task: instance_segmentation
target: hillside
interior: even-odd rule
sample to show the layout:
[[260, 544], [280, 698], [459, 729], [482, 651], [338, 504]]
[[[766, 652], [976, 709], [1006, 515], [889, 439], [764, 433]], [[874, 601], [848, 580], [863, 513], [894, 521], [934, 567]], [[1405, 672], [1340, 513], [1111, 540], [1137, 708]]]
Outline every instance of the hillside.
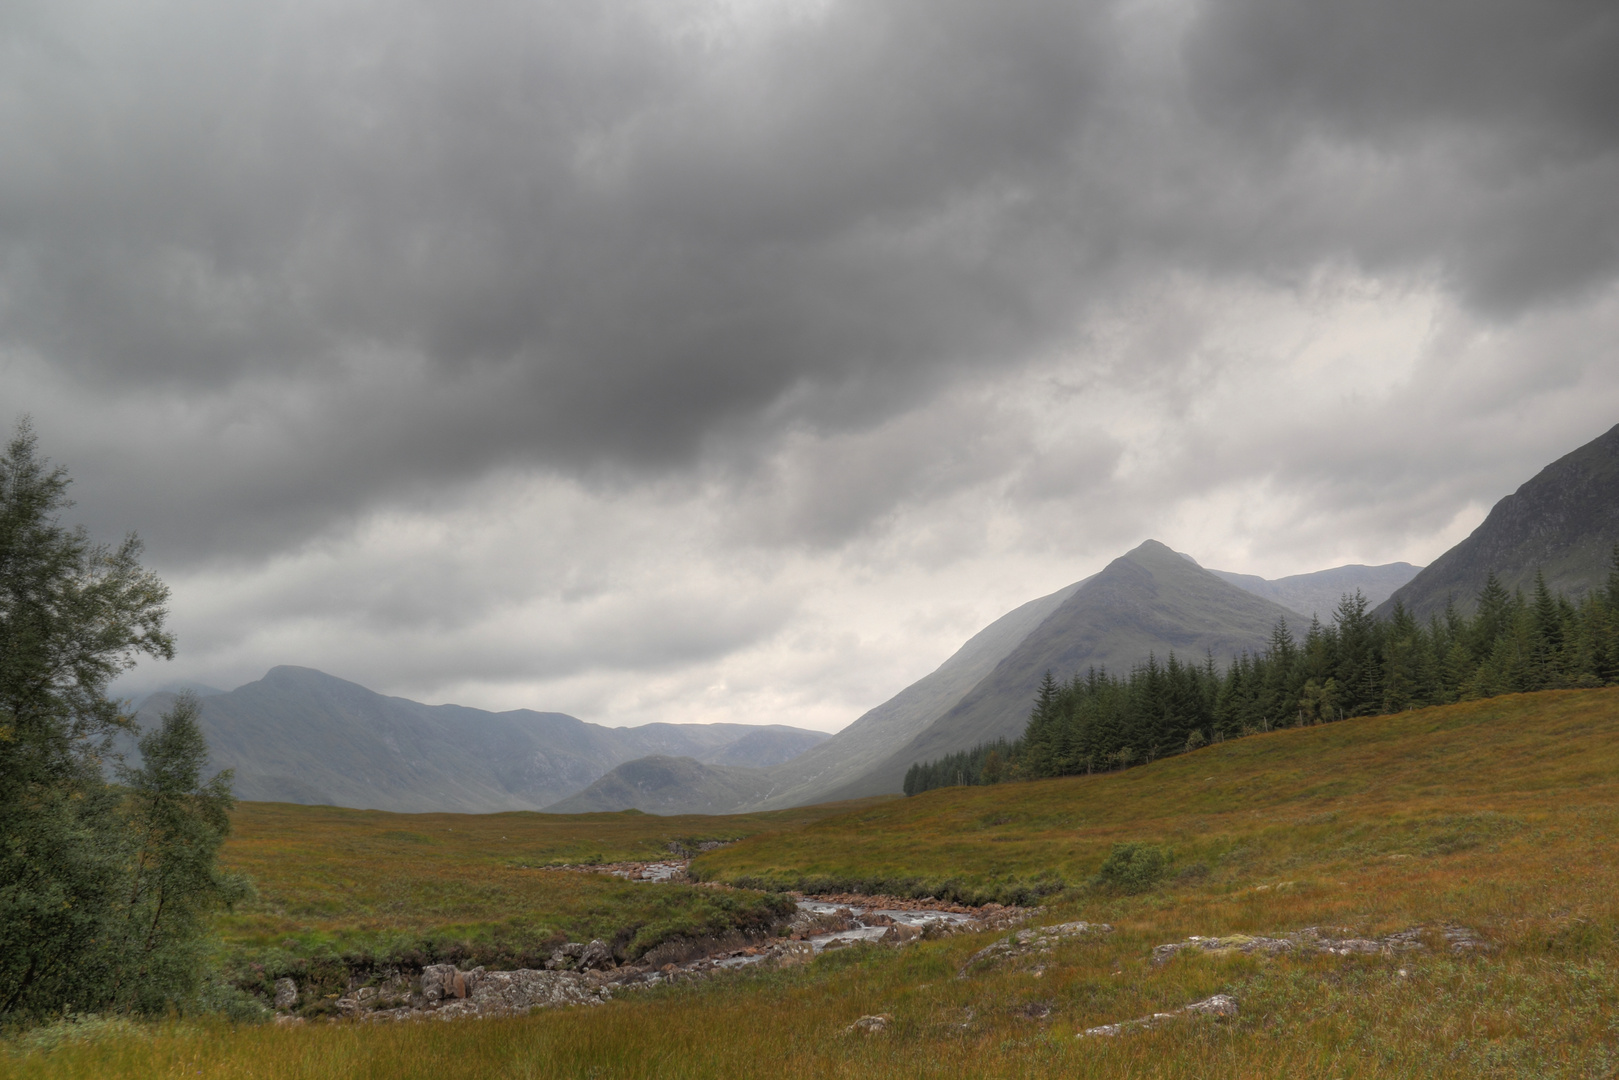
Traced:
[[[0, 1053], [0, 1074], [33, 1080], [175, 1076], [544, 1076], [1195, 1077], [1439, 1078], [1612, 1076], [1615, 1057], [1613, 1010], [1619, 986], [1619, 688], [1506, 697], [1247, 737], [1119, 773], [981, 788], [940, 789], [917, 797], [748, 818], [653, 818], [638, 814], [419, 816], [244, 803], [226, 856], [260, 881], [261, 898], [221, 922], [231, 947], [342, 989], [349, 954], [368, 972], [382, 949], [460, 949], [460, 966], [516, 962], [480, 932], [512, 936], [544, 954], [555, 931], [633, 944], [717, 917], [741, 920], [763, 905], [757, 893], [648, 884], [539, 868], [551, 861], [652, 856], [675, 838], [745, 838], [697, 858], [695, 873], [713, 882], [879, 887], [903, 895], [1045, 890], [1029, 928], [1086, 923], [1084, 931], [1025, 947], [1002, 930], [825, 951], [811, 961], [629, 991], [598, 1007], [539, 1010], [525, 1017], [448, 1023], [168, 1024], [98, 1028], [88, 1022]], [[1224, 1015], [1172, 1017], [1107, 1036], [1078, 1034], [1206, 1001], [1218, 993], [1234, 1004]], [[1128, 881], [1103, 874], [1121, 842], [1164, 858], [1157, 872]], [[1343, 938], [1337, 953], [1319, 948], [1323, 934]]]
[[1249, 736], [1120, 772], [980, 787], [945, 788], [864, 808], [855, 816], [831, 817], [790, 832], [768, 833], [702, 856], [696, 864], [704, 879], [802, 885], [809, 879], [908, 878], [988, 885], [1011, 876], [1030, 879], [1049, 871], [1072, 883], [1092, 874], [1113, 841], [1151, 836], [1173, 844], [1181, 861], [1228, 867], [1240, 878], [1243, 863], [1314, 845], [1355, 865], [1406, 851], [1422, 858], [1507, 839], [1525, 827], [1520, 815], [1548, 813], [1565, 792], [1607, 808], [1604, 829], [1619, 829], [1619, 688], [1516, 695]]
[[1015, 738], [1022, 732], [1041, 680], [1047, 671], [1064, 680], [1093, 666], [1125, 671], [1154, 653], [1164, 658], [1171, 652], [1197, 663], [1210, 653], [1222, 665], [1238, 652], [1262, 650], [1278, 620], [1298, 622], [1296, 614], [1233, 585], [1150, 539], [1083, 583], [986, 676], [928, 728], [857, 780], [824, 793], [826, 798], [850, 798], [900, 791], [908, 766], [999, 738]]
[[944, 714], [1080, 587], [1080, 582], [1019, 606], [980, 630], [939, 667], [815, 747], [771, 770], [767, 786], [751, 809], [773, 809], [828, 800], [827, 792], [835, 791], [885, 759]]
[[[698, 760], [775, 764], [825, 739], [825, 734], [782, 726], [652, 724], [637, 728], [605, 728], [562, 714], [523, 710], [495, 713], [452, 705], [432, 706], [384, 695], [312, 669], [277, 666], [259, 681], [201, 699], [201, 720], [213, 767], [235, 769], [238, 798], [412, 812], [536, 810], [580, 791], [624, 761], [655, 754], [692, 757]], [[148, 723], [172, 702], [173, 695], [157, 694], [142, 706], [141, 720]]]
[[1211, 572], [1242, 589], [1270, 600], [1299, 615], [1307, 623], [1313, 617], [1319, 618], [1323, 624], [1330, 623], [1341, 599], [1358, 591], [1375, 607], [1414, 577], [1422, 568], [1402, 562], [1374, 566], [1355, 564], [1270, 580], [1254, 575], [1215, 570]]
[[653, 814], [722, 814], [757, 801], [770, 782], [765, 770], [708, 765], [687, 757], [652, 755], [621, 764], [582, 791], [545, 808], [549, 813], [576, 814], [634, 809]]
[[1387, 616], [1398, 601], [1421, 620], [1441, 611], [1452, 599], [1460, 610], [1470, 611], [1491, 570], [1509, 590], [1531, 590], [1537, 572], [1543, 572], [1550, 589], [1577, 598], [1606, 579], [1615, 543], [1619, 543], [1619, 425], [1549, 465], [1515, 491], [1497, 502], [1481, 525], [1376, 608], [1376, 615]]

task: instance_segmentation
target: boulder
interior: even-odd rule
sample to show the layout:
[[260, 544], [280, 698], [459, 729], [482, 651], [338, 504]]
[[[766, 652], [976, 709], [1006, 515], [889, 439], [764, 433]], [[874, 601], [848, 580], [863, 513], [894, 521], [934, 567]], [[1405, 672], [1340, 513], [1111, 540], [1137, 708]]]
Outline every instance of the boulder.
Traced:
[[[790, 966], [810, 963], [814, 960], [815, 953], [813, 945], [806, 941], [788, 941], [778, 947], [776, 963], [781, 966]], [[673, 969], [673, 964], [668, 966]]]
[[296, 1006], [299, 994], [296, 982], [291, 977], [284, 977], [276, 980], [274, 986], [274, 1009], [283, 1011], [290, 1010]]
[[587, 980], [573, 973], [521, 969], [513, 971], [487, 972], [479, 979], [471, 999], [484, 1014], [525, 1012], [533, 1008], [545, 1008], [581, 1004], [597, 1004], [610, 995], [589, 987]]
[[861, 1017], [844, 1030], [849, 1033], [860, 1031], [870, 1034], [886, 1030], [892, 1021], [892, 1016], [888, 1014], [875, 1014]]
[[425, 1002], [430, 1004], [438, 1002], [447, 996], [454, 997], [453, 988], [453, 980], [457, 970], [453, 964], [426, 965], [421, 972], [421, 992]]
[[1235, 999], [1226, 994], [1218, 994], [1167, 1013], [1155, 1013], [1151, 1016], [1091, 1028], [1079, 1033], [1078, 1037], [1110, 1037], [1155, 1027], [1165, 1022], [1188, 1016], [1235, 1017], [1238, 1013], [1238, 1005]]
[[993, 943], [972, 955], [958, 972], [958, 977], [965, 978], [975, 966], [982, 964], [995, 964], [1028, 957], [1036, 957], [1051, 953], [1058, 943], [1091, 935], [1111, 933], [1112, 928], [1106, 924], [1077, 921], [1057, 925], [1016, 931], [1006, 939]]
[[570, 942], [556, 948], [544, 966], [548, 970], [572, 970], [578, 966], [578, 961], [585, 951], [587, 947], [584, 943]]
[[608, 970], [616, 966], [616, 962], [611, 951], [605, 943], [597, 939], [585, 946], [578, 959], [578, 967], [582, 970]]

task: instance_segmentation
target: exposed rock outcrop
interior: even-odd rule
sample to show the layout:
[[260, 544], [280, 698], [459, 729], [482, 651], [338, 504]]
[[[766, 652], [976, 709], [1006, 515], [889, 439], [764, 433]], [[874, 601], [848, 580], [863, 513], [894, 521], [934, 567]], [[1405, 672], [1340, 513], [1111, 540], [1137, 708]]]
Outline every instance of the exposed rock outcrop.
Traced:
[[1153, 963], [1162, 965], [1183, 952], [1193, 951], [1214, 954], [1257, 954], [1272, 956], [1284, 953], [1304, 955], [1316, 953], [1344, 956], [1357, 955], [1389, 955], [1426, 948], [1429, 935], [1441, 937], [1452, 952], [1459, 953], [1488, 949], [1488, 944], [1471, 929], [1453, 924], [1436, 928], [1414, 927], [1374, 939], [1352, 936], [1353, 931], [1343, 928], [1308, 927], [1281, 937], [1230, 935], [1219, 937], [1192, 936], [1183, 941], [1156, 946], [1153, 951]]
[[1238, 1015], [1238, 1005], [1235, 999], [1226, 994], [1218, 994], [1174, 1011], [1155, 1013], [1150, 1016], [1091, 1028], [1079, 1033], [1077, 1037], [1115, 1036], [1138, 1030], [1145, 1030], [1163, 1023], [1192, 1016], [1202, 1016], [1228, 1018]]
[[1033, 958], [1037, 961], [1045, 955], [1051, 953], [1056, 945], [1063, 941], [1111, 932], [1111, 925], [1077, 921], [1045, 927], [1023, 929], [974, 953], [959, 970], [958, 977], [966, 978], [974, 968], [986, 965], [1007, 963], [1016, 960]]
[[849, 1033], [860, 1032], [870, 1033], [883, 1032], [892, 1022], [892, 1016], [888, 1014], [875, 1014], [861, 1017], [844, 1030]]

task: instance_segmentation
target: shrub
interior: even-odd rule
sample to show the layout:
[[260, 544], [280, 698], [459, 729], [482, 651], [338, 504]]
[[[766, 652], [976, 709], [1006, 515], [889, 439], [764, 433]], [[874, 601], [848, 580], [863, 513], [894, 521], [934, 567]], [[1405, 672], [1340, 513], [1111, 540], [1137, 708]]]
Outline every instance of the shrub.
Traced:
[[1092, 883], [1129, 896], [1147, 891], [1154, 887], [1166, 874], [1171, 860], [1168, 851], [1161, 847], [1139, 842], [1114, 843], [1110, 853], [1101, 865]]

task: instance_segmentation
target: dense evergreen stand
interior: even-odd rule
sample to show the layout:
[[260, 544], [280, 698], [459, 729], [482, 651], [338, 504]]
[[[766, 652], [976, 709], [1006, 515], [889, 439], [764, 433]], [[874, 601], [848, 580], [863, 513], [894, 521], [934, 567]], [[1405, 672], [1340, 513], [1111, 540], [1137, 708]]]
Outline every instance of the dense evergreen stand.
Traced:
[[1575, 601], [1552, 593], [1538, 574], [1533, 595], [1509, 594], [1491, 574], [1470, 616], [1451, 606], [1422, 625], [1398, 605], [1388, 620], [1374, 618], [1360, 593], [1343, 598], [1329, 626], [1314, 619], [1301, 642], [1279, 621], [1264, 653], [1236, 656], [1222, 672], [1208, 656], [1199, 664], [1153, 657], [1123, 676], [1093, 669], [1060, 683], [1048, 671], [1021, 739], [993, 742], [909, 768], [903, 787], [908, 795], [938, 787], [1079, 774], [1118, 769], [1245, 734], [1519, 692], [1619, 684], [1619, 548], [1606, 584]]

